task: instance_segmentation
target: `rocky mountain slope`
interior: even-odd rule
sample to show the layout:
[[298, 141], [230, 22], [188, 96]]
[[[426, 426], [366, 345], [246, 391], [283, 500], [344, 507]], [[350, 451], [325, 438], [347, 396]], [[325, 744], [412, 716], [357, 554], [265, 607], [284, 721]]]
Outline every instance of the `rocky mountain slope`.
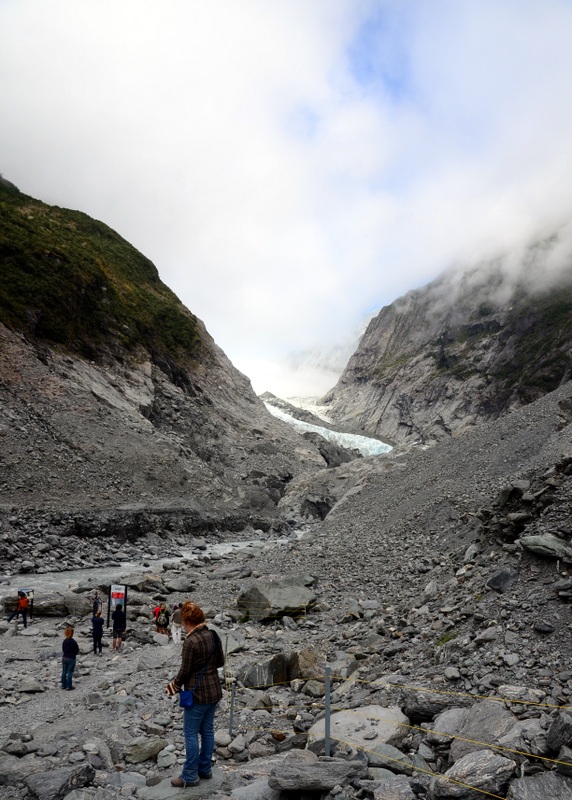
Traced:
[[[153, 264], [107, 226], [81, 213], [50, 206], [26, 196], [5, 181], [0, 184], [0, 442], [0, 511], [6, 520], [25, 509], [37, 511], [43, 531], [79, 530], [104, 533], [119, 527], [131, 536], [163, 526], [167, 510], [171, 528], [187, 530], [279, 526], [274, 509], [291, 477], [326, 464], [316, 448], [270, 415], [254, 393], [247, 378], [236, 370], [198, 321], [160, 280]], [[96, 513], [105, 510], [105, 521]]]
[[563, 272], [558, 286], [542, 281], [546, 265], [560, 244], [556, 236], [531, 248], [515, 269], [521, 277], [516, 279], [502, 258], [464, 273], [448, 272], [422, 289], [413, 291], [386, 307], [372, 320], [336, 386], [323, 399], [333, 420], [395, 442], [421, 441], [429, 444], [460, 432], [479, 422], [496, 418], [539, 397], [568, 380], [572, 361], [572, 264]]

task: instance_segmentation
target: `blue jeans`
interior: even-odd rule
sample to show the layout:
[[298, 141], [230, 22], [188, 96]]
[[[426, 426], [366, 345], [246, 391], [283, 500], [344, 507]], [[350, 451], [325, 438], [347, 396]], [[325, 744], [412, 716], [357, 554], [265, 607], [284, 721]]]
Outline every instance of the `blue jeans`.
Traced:
[[[195, 704], [190, 708], [183, 708], [183, 731], [185, 740], [186, 756], [181, 777], [188, 782], [195, 782], [200, 775], [206, 775], [210, 773], [212, 768], [211, 762], [214, 749], [214, 720], [217, 703]], [[198, 738], [200, 733], [201, 739], [200, 749]]]
[[76, 659], [74, 657], [73, 659], [63, 658], [62, 661], [62, 677], [61, 675], [62, 688], [67, 689], [72, 689], [72, 678], [76, 663]]

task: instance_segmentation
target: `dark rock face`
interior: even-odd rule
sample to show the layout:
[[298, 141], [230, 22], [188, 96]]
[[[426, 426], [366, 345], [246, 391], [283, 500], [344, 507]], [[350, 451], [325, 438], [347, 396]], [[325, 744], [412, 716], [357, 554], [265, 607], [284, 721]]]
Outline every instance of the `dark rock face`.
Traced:
[[[381, 311], [370, 323], [359, 345], [335, 387], [321, 401], [329, 405], [331, 417], [340, 423], [399, 444], [419, 440], [428, 444], [455, 434], [481, 421], [494, 419], [551, 391], [568, 379], [570, 368], [568, 345], [572, 328], [572, 285], [530, 295], [521, 287], [508, 286], [500, 266], [490, 264], [463, 275], [448, 273], [421, 289], [409, 293]], [[569, 411], [564, 405], [561, 412], [564, 420]]]

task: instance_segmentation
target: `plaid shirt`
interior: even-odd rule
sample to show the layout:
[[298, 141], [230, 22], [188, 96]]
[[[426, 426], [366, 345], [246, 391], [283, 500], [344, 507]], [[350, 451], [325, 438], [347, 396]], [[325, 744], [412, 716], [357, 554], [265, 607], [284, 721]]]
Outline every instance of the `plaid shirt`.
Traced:
[[[205, 627], [194, 631], [187, 636], [183, 644], [181, 666], [177, 675], [173, 682], [178, 692], [182, 687], [188, 690], [193, 689], [201, 671], [206, 664], [206, 668], [194, 693], [196, 703], [207, 704], [217, 702], [222, 698], [222, 689], [216, 668], [224, 666], [224, 655], [221, 642], [217, 634]], [[215, 641], [214, 648], [211, 655], [213, 643], [213, 636]]]

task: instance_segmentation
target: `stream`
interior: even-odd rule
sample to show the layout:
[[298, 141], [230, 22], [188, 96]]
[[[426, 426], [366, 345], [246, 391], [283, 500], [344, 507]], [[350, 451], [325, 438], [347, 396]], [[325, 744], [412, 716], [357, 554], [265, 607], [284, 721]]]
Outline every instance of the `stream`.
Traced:
[[92, 587], [117, 581], [123, 576], [136, 573], [153, 572], [161, 573], [163, 563], [179, 562], [185, 559], [191, 562], [200, 560], [204, 556], [224, 557], [238, 551], [255, 553], [260, 552], [266, 547], [284, 544], [292, 540], [286, 538], [275, 540], [252, 540], [248, 541], [206, 544], [205, 548], [181, 549], [181, 556], [160, 559], [145, 553], [139, 561], [126, 561], [114, 566], [93, 567], [82, 569], [40, 573], [18, 574], [9, 577], [0, 584], [0, 598], [15, 594], [17, 590], [51, 591], [64, 592], [79, 586]]

